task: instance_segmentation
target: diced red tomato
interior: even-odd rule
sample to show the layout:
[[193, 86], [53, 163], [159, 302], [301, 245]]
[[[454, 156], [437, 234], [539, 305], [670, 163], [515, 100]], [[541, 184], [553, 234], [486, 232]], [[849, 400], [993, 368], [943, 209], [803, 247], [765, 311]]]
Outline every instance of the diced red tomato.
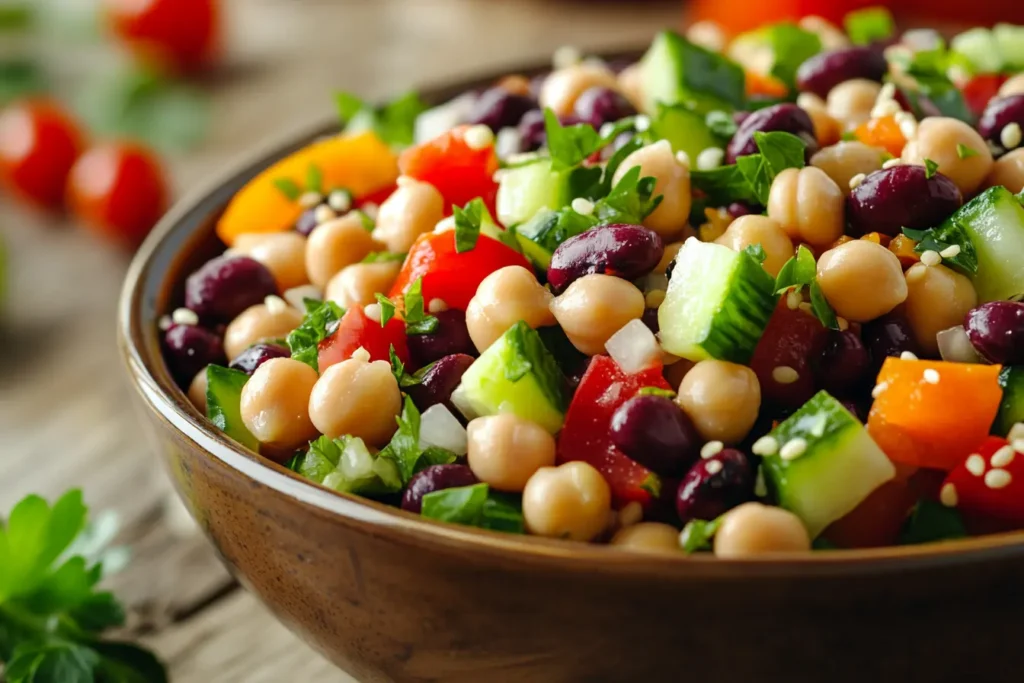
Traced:
[[976, 517], [1004, 523], [1000, 526], [1018, 527], [1024, 525], [1024, 445], [1018, 441], [1011, 443], [1000, 437], [988, 437], [955, 468], [950, 472], [943, 485], [941, 500], [945, 504], [957, 507], [965, 517]]
[[[812, 351], [820, 347], [821, 339], [827, 331], [817, 318], [799, 309], [793, 310], [787, 306], [787, 297], [783, 294], [754, 352], [750, 365], [758, 377], [762, 395], [762, 404], [783, 412], [797, 408], [802, 405], [814, 395], [816, 388], [811, 363]], [[776, 367], [790, 367], [797, 372], [798, 378], [792, 383], [779, 383], [773, 374]]]
[[892, 480], [877, 488], [852, 511], [842, 518], [832, 523], [823, 533], [824, 537], [841, 548], [862, 548], [895, 545], [908, 514], [918, 499], [907, 482]]
[[491, 273], [506, 266], [517, 265], [530, 269], [530, 264], [521, 254], [492, 238], [481, 235], [473, 249], [460, 253], [456, 252], [454, 231], [450, 230], [442, 233], [428, 233], [420, 236], [412, 246], [389, 296], [393, 298], [403, 295], [406, 287], [417, 279], [422, 278], [422, 293], [425, 303], [439, 297], [448, 307], [464, 311], [481, 281]]
[[998, 91], [1007, 78], [1004, 74], [980, 74], [970, 79], [961, 89], [966, 102], [975, 116], [981, 116], [991, 99], [997, 95]]
[[400, 174], [431, 183], [443, 195], [446, 216], [451, 214], [453, 205], [461, 206], [478, 197], [482, 198], [492, 215], [496, 214], [495, 203], [498, 186], [493, 177], [498, 168], [498, 160], [492, 144], [480, 149], [474, 149], [465, 142], [464, 135], [469, 126], [462, 126], [451, 130], [432, 140], [405, 150], [399, 158]]
[[196, 71], [212, 63], [219, 52], [221, 17], [220, 3], [215, 0], [104, 0], [105, 9], [115, 34], [122, 39], [135, 54], [150, 66], [174, 73], [188, 73]]
[[42, 208], [58, 208], [62, 202], [68, 175], [82, 147], [82, 135], [76, 124], [59, 105], [48, 100], [27, 100], [10, 105], [0, 115], [0, 184], [30, 203]]
[[355, 204], [356, 208], [362, 208], [369, 204], [380, 206], [395, 190], [397, 186], [392, 184], [372, 192], [356, 199]]
[[565, 423], [559, 437], [558, 462], [586, 461], [600, 471], [609, 483], [617, 508], [634, 500], [646, 506], [652, 502], [652, 492], [661, 485], [657, 476], [616, 449], [612, 444], [609, 432], [612, 415], [618, 407], [644, 387], [670, 388], [662, 375], [662, 366], [655, 366], [634, 374], [625, 374], [609, 356], [594, 356], [583, 377], [568, 410]]
[[996, 365], [965, 364], [937, 361], [904, 360], [890, 356], [885, 362], [878, 377], [875, 396], [868, 422], [869, 433], [882, 450], [895, 462], [920, 467], [928, 467], [948, 471], [960, 464], [968, 453], [986, 438], [998, 410], [1002, 395], [998, 377], [1001, 367]]
[[411, 363], [406, 338], [404, 322], [396, 318], [391, 319], [383, 328], [380, 323], [367, 318], [361, 306], [354, 306], [349, 308], [339, 322], [338, 329], [319, 344], [318, 363], [321, 373], [330, 366], [348, 359], [361, 346], [370, 354], [371, 360], [389, 361], [389, 350], [393, 344], [397, 356], [405, 364]]

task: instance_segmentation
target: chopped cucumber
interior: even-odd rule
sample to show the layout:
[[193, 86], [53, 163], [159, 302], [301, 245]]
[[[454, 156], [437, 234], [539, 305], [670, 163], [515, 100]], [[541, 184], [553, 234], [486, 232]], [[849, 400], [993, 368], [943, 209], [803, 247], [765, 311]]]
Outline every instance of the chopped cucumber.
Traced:
[[1004, 62], [1004, 67], [1010, 71], [1017, 71], [1024, 70], [1024, 27], [1002, 23], [996, 25], [992, 31], [1000, 53]]
[[822, 390], [770, 433], [780, 447], [778, 453], [763, 457], [763, 468], [769, 490], [781, 506], [799, 516], [813, 538], [823, 531], [828, 525], [849, 513], [879, 486], [895, 477], [895, 468], [888, 458], [874, 442], [863, 425], [838, 401]]
[[675, 32], [665, 31], [657, 36], [641, 62], [641, 72], [644, 85], [645, 111], [655, 112], [658, 102], [670, 105], [685, 104], [702, 114], [717, 109], [732, 110], [743, 107], [745, 100], [745, 76], [742, 68], [722, 55], [709, 51], [690, 42]]
[[669, 353], [694, 361], [712, 358], [740, 363], [748, 362], [767, 324], [775, 305], [774, 280], [750, 254], [712, 243], [704, 243], [690, 237], [678, 253], [665, 299], [658, 311], [661, 344]]
[[1003, 398], [993, 428], [993, 432], [1001, 436], [1006, 436], [1015, 424], [1024, 422], [1024, 366], [1004, 367], [999, 376], [999, 382], [1003, 390]]
[[569, 194], [569, 171], [553, 171], [551, 159], [540, 159], [531, 163], [503, 170], [499, 184], [496, 209], [499, 221], [506, 226], [518, 225], [531, 219], [543, 208], [555, 210], [571, 202]]
[[561, 429], [568, 403], [564, 377], [552, 355], [545, 347], [538, 333], [521, 320], [495, 342], [468, 368], [451, 400], [467, 419], [508, 412], [535, 422], [553, 434]]
[[207, 417], [216, 426], [237, 442], [254, 451], [259, 451], [259, 442], [248, 430], [243, 423], [240, 412], [240, 401], [242, 389], [250, 377], [244, 372], [215, 365], [209, 365], [206, 370], [207, 384]]
[[989, 189], [963, 206], [948, 220], [956, 223], [967, 232], [976, 250], [978, 265], [977, 272], [970, 276], [982, 303], [991, 301], [1020, 299], [1024, 294], [1024, 267], [1021, 263], [1021, 256], [1024, 252], [1024, 208], [1018, 198], [1003, 186], [997, 186]]
[[703, 116], [681, 105], [669, 105], [659, 104], [656, 115], [652, 119], [651, 130], [655, 138], [668, 140], [674, 152], [683, 151], [695, 162], [702, 151], [709, 148], [719, 148], [724, 145], [710, 130]]
[[572, 208], [564, 207], [557, 211], [543, 210], [525, 223], [516, 227], [515, 233], [520, 249], [534, 265], [544, 270], [549, 267], [554, 250], [564, 241], [587, 230], [597, 223], [596, 219], [578, 214]]
[[954, 52], [965, 57], [977, 73], [997, 73], [1003, 69], [1004, 63], [999, 43], [992, 31], [982, 27], [975, 27], [952, 38], [951, 47]]
[[402, 482], [395, 464], [391, 460], [377, 457], [371, 453], [360, 438], [346, 435], [332, 441], [329, 437], [323, 436], [311, 443], [306, 454], [298, 456], [295, 470], [303, 476], [335, 490], [367, 496], [391, 493], [401, 489]]

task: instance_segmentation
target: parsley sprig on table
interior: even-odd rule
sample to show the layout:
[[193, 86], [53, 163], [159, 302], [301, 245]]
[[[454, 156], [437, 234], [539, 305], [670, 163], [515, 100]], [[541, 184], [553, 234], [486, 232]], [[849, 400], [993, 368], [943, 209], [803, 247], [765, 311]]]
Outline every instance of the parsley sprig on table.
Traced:
[[123, 625], [125, 617], [123, 608], [112, 593], [96, 589], [102, 575], [102, 562], [92, 562], [82, 555], [77, 540], [85, 530], [87, 511], [80, 491], [72, 490], [51, 505], [38, 496], [29, 496], [16, 505], [6, 520], [0, 520], [0, 662], [6, 683], [159, 683], [167, 681], [166, 670], [152, 653], [128, 643], [102, 639], [103, 630]]

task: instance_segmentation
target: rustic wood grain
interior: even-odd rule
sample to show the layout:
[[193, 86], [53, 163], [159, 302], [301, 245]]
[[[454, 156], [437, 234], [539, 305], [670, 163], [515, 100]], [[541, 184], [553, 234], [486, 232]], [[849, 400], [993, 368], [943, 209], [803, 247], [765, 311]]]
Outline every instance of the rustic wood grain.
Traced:
[[[351, 681], [286, 631], [249, 594], [239, 591], [204, 540], [165, 515], [169, 487], [146, 443], [115, 345], [114, 324], [117, 299], [129, 256], [75, 228], [70, 221], [33, 214], [0, 195], [0, 233], [9, 253], [9, 296], [0, 313], [0, 510], [6, 510], [30, 491], [52, 498], [68, 488], [81, 487], [92, 508], [117, 510], [125, 529], [121, 539], [133, 549], [134, 562], [111, 582], [130, 606], [129, 633], [142, 635], [168, 661], [174, 681], [204, 683], [298, 680], [312, 682]], [[419, 84], [448, 80], [547, 58], [560, 44], [609, 50], [642, 44], [658, 27], [679, 22], [680, 3], [568, 3], [533, 0], [234, 0], [227, 2], [229, 35], [226, 65], [203, 82], [211, 97], [213, 120], [208, 141], [200, 148], [168, 159], [174, 185], [181, 193], [214, 176], [248, 149], [328, 114], [332, 89], [348, 89], [376, 99]], [[102, 68], [111, 61], [108, 48], [43, 44], [60, 82], [73, 83], [84, 68]]]

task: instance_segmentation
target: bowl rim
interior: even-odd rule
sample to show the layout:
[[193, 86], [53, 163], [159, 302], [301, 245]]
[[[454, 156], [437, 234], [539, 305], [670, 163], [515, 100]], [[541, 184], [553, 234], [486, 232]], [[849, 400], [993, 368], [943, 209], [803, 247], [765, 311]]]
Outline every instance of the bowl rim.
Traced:
[[[453, 550], [488, 554], [499, 560], [553, 564], [568, 571], [610, 573], [625, 577], [711, 578], [742, 581], [755, 577], [805, 577], [905, 571], [923, 567], [947, 566], [1024, 556], [1024, 531], [1007, 532], [931, 544], [763, 556], [740, 560], [724, 560], [707, 553], [684, 555], [627, 552], [606, 545], [574, 543], [523, 535], [514, 535], [433, 521], [383, 503], [324, 488], [234, 442], [200, 415], [171, 377], [159, 349], [157, 325], [161, 311], [158, 292], [168, 291], [167, 275], [188, 246], [207, 238], [209, 218], [222, 210], [236, 189], [270, 164], [320, 136], [337, 132], [336, 120], [326, 117], [241, 154], [238, 160], [182, 197], [156, 225], [131, 261], [120, 296], [117, 320], [118, 343], [133, 384], [145, 402], [163, 419], [215, 461], [296, 502], [323, 519], [361, 526], [365, 532], [398, 534], [405, 541], [424, 547], [441, 545]], [[545, 63], [423, 89], [421, 96], [433, 105], [470, 89], [484, 86], [509, 73], [535, 74], [548, 67]], [[632, 50], [606, 55], [611, 59], [639, 54]]]

